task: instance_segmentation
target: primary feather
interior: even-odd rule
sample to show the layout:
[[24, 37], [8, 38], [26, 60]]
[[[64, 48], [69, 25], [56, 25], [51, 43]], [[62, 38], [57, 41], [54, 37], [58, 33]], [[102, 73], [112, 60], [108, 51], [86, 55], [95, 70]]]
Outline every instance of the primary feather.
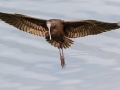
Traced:
[[94, 35], [99, 34], [103, 32], [106, 32], [111, 30], [120, 28], [120, 25], [117, 23], [113, 23], [105, 22], [94, 20], [81, 20], [79, 21], [64, 21], [64, 25], [65, 35], [70, 38], [74, 38], [81, 37], [89, 35]]
[[20, 14], [16, 14], [4, 13], [0, 12], [0, 19], [5, 22], [11, 25], [12, 25], [17, 28], [23, 31], [33, 34], [40, 36], [45, 36], [45, 31], [47, 31], [46, 22], [46, 20], [34, 18], [32, 17]]

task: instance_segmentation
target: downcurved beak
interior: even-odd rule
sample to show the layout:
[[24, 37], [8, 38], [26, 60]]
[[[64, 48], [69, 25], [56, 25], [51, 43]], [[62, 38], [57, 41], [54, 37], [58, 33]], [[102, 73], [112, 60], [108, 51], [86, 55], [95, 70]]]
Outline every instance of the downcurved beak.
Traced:
[[50, 30], [51, 24], [49, 23], [47, 23], [47, 26], [49, 31], [50, 41], [51, 39], [51, 35]]

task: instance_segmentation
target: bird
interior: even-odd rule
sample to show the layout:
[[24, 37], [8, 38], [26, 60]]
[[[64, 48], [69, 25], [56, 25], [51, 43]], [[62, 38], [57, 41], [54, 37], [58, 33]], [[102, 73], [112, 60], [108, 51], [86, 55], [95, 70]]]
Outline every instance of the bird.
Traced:
[[37, 35], [38, 36], [45, 37], [46, 41], [55, 47], [59, 49], [60, 58], [61, 62], [61, 67], [64, 68], [65, 68], [66, 64], [65, 63], [65, 59], [64, 55], [63, 50], [64, 49], [71, 47], [71, 46], [74, 42], [74, 41], [70, 39], [75, 38], [77, 38], [86, 36], [91, 35], [96, 35], [105, 32], [113, 30], [118, 29], [120, 28], [120, 22], [115, 23], [111, 22], [107, 22], [96, 20], [91, 19], [81, 20], [71, 20], [53, 19], [45, 19], [37, 18], [23, 14], [14, 13], [10, 13], [0, 12], [0, 20], [19, 29], [20, 30], [27, 32], [31, 34]]

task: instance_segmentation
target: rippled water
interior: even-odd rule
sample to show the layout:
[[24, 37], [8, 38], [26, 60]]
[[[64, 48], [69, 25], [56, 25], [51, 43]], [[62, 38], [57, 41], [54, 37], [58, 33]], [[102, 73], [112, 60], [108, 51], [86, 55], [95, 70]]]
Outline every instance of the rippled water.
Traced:
[[[66, 62], [67, 65], [65, 69], [61, 69], [58, 49], [54, 47], [47, 43], [43, 37], [40, 37], [23, 32], [1, 21], [0, 24], [0, 90], [120, 90], [120, 33], [119, 29], [113, 31], [94, 36], [90, 36], [74, 39], [75, 43], [73, 44], [71, 48], [64, 50]], [[120, 0], [93, 0], [91, 1], [85, 0], [31, 0], [0, 0], [0, 12], [20, 13], [25, 14], [36, 17], [46, 19], [56, 18], [68, 20], [95, 19], [103, 21], [117, 22], [120, 21]]]

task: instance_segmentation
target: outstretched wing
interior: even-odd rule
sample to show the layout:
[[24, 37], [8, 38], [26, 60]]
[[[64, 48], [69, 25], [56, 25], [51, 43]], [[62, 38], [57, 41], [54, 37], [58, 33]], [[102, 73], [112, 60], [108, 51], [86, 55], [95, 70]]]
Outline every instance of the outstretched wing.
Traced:
[[45, 36], [45, 32], [47, 31], [46, 22], [46, 20], [42, 19], [35, 18], [28, 16], [20, 14], [16, 14], [4, 13], [0, 12], [0, 20], [1, 20], [11, 25], [12, 25], [17, 28], [23, 31], [33, 34], [40, 36]]
[[74, 38], [81, 37], [89, 35], [93, 35], [103, 33], [101, 32], [106, 32], [111, 30], [120, 28], [120, 24], [118, 23], [111, 23], [105, 22], [94, 20], [83, 20], [79, 21], [64, 21], [63, 23], [64, 25], [65, 35], [70, 38]]

